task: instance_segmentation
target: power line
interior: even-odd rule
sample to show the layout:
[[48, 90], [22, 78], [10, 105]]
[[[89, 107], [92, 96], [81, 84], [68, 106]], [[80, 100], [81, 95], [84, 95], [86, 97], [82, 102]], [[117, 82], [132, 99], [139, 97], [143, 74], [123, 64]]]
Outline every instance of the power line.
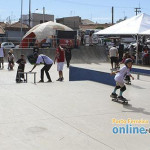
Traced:
[[[69, 0], [63, 0], [63, 4], [64, 3], [67, 3], [79, 5], [89, 6], [94, 7], [103, 7], [110, 8], [113, 6], [106, 5], [102, 5], [90, 3], [78, 2], [73, 1]], [[114, 7], [117, 8], [122, 8], [120, 9], [124, 8], [128, 9], [126, 8], [133, 9], [134, 7], [135, 6], [131, 7], [123, 6], [124, 7], [116, 6]], [[61, 1], [62, 2], [61, 0], [54, 0], [57, 1]]]

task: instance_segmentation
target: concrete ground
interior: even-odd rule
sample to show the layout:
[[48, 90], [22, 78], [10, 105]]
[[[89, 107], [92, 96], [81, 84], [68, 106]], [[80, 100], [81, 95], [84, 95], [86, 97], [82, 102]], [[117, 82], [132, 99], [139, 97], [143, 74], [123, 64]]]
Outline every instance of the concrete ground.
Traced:
[[[148, 150], [150, 146], [150, 141], [149, 143], [150, 135], [148, 134], [113, 134], [112, 129], [116, 126], [125, 126], [112, 124], [112, 118], [121, 119], [125, 120], [129, 118], [134, 119], [144, 119], [150, 121], [150, 77], [141, 76], [139, 81], [134, 74], [135, 78], [131, 85], [127, 85], [127, 90], [124, 94], [125, 97], [130, 100], [129, 105], [125, 105], [111, 101], [110, 94], [114, 88], [111, 86], [89, 81], [69, 82], [69, 72], [65, 64], [64, 73], [65, 82], [57, 82], [58, 74], [56, 70], [56, 65], [52, 66], [50, 72], [53, 82], [54, 83], [40, 83], [34, 84], [32, 75], [29, 76], [29, 82], [17, 84], [15, 82], [16, 71], [17, 65], [15, 66], [14, 71], [7, 71], [7, 64], [5, 64], [4, 70], [0, 70], [0, 150], [136, 150]], [[74, 66], [103, 71], [110, 72], [110, 64], [106, 63], [101, 63], [99, 64], [74, 64]], [[33, 70], [37, 72], [37, 80], [40, 80], [40, 68], [43, 66], [39, 66]], [[149, 128], [150, 124], [137, 124], [138, 127], [144, 126], [144, 127]], [[26, 66], [26, 71], [30, 71], [32, 67], [29, 63]]]

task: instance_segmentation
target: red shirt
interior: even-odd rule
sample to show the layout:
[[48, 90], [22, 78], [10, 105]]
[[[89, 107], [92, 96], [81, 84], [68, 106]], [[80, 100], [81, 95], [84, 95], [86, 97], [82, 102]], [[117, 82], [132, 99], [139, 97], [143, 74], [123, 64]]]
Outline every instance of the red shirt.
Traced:
[[64, 50], [62, 50], [58, 47], [56, 50], [56, 54], [57, 62], [59, 63], [60, 62], [64, 62], [65, 60], [65, 55]]

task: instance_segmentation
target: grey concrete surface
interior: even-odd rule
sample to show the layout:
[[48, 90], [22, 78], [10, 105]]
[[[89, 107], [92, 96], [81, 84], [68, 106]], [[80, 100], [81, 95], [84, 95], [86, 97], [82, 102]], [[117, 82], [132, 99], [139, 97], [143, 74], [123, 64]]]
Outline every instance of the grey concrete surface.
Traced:
[[[97, 64], [101, 62], [106, 62], [107, 60], [106, 51], [105, 53], [105, 48], [102, 46], [93, 46], [89, 47], [85, 46], [80, 46], [80, 48], [78, 49], [72, 49], [72, 58], [71, 63], [76, 64], [86, 64], [84, 63], [89, 64], [93, 63]], [[26, 58], [29, 54], [30, 56], [33, 52], [33, 49], [31, 48], [29, 49], [13, 49], [14, 57], [15, 55], [15, 60], [17, 60], [19, 59], [21, 54], [24, 54]], [[43, 49], [40, 48], [39, 52], [40, 54], [44, 54], [48, 56], [52, 59], [56, 58], [55, 57], [55, 50], [56, 50], [55, 48], [51, 48]], [[6, 49], [6, 54], [8, 53], [9, 49]], [[7, 57], [5, 57], [5, 62], [7, 62]]]
[[[127, 86], [127, 90], [124, 94], [125, 97], [130, 100], [128, 105], [124, 105], [111, 101], [110, 94], [113, 90], [112, 86], [102, 84], [88, 81], [73, 82], [69, 82], [69, 70], [64, 66], [64, 82], [57, 82], [58, 74], [56, 70], [56, 65], [53, 65], [50, 71], [53, 83], [37, 83], [36, 86], [33, 82], [33, 75], [29, 76], [29, 82], [27, 83], [16, 84], [15, 80], [17, 65], [15, 65], [14, 71], [7, 71], [7, 64], [6, 62], [4, 70], [0, 70], [0, 150], [136, 150], [149, 150], [150, 145], [149, 141], [150, 137], [149, 133], [145, 135], [137, 134], [113, 134], [112, 129], [115, 126], [120, 126], [112, 124], [112, 118], [121, 119], [125, 119], [129, 118], [150, 120], [150, 95], [149, 91], [150, 87], [150, 77], [141, 76], [140, 80], [133, 80], [131, 86]], [[101, 63], [97, 64], [93, 63], [94, 64], [73, 64], [74, 66], [103, 71], [110, 72], [110, 64], [106, 63]], [[40, 70], [42, 66], [39, 66], [33, 70], [37, 72], [37, 80], [40, 80]], [[32, 66], [27, 63], [25, 71], [31, 70]], [[144, 125], [137, 124], [139, 127], [144, 126], [150, 128], [150, 124]], [[44, 81], [47, 81], [46, 76]]]

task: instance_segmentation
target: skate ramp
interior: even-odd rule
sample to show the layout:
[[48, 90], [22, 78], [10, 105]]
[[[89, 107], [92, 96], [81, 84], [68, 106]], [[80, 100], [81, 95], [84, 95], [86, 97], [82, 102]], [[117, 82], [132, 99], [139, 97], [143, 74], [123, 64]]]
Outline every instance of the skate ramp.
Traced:
[[100, 83], [112, 86], [115, 86], [115, 83], [114, 76], [109, 73], [99, 71], [87, 69], [75, 67], [71, 66], [69, 72], [69, 81], [91, 81]]
[[105, 48], [102, 46], [82, 46], [78, 49], [73, 49], [72, 52], [72, 57], [71, 64], [85, 64], [83, 63], [89, 64], [93, 63], [97, 64], [101, 62], [107, 62], [108, 60]]
[[[107, 57], [105, 48], [102, 46], [82, 46], [77, 49], [72, 49], [72, 55], [71, 64], [89, 64], [93, 63], [97, 64], [101, 62], [105, 62], [107, 61]], [[27, 57], [29, 55], [33, 54], [33, 49], [31, 48], [27, 48], [29, 49], [13, 49], [14, 57], [15, 55], [15, 60], [17, 60], [19, 59], [21, 54], [23, 54]], [[48, 56], [52, 59], [54, 60], [55, 58], [55, 50], [57, 49], [53, 48], [49, 48], [51, 49], [41, 49], [39, 50], [39, 54], [44, 54]], [[5, 50], [6, 54], [7, 54], [9, 50], [7, 49]], [[5, 57], [5, 61], [7, 61], [7, 57]]]

